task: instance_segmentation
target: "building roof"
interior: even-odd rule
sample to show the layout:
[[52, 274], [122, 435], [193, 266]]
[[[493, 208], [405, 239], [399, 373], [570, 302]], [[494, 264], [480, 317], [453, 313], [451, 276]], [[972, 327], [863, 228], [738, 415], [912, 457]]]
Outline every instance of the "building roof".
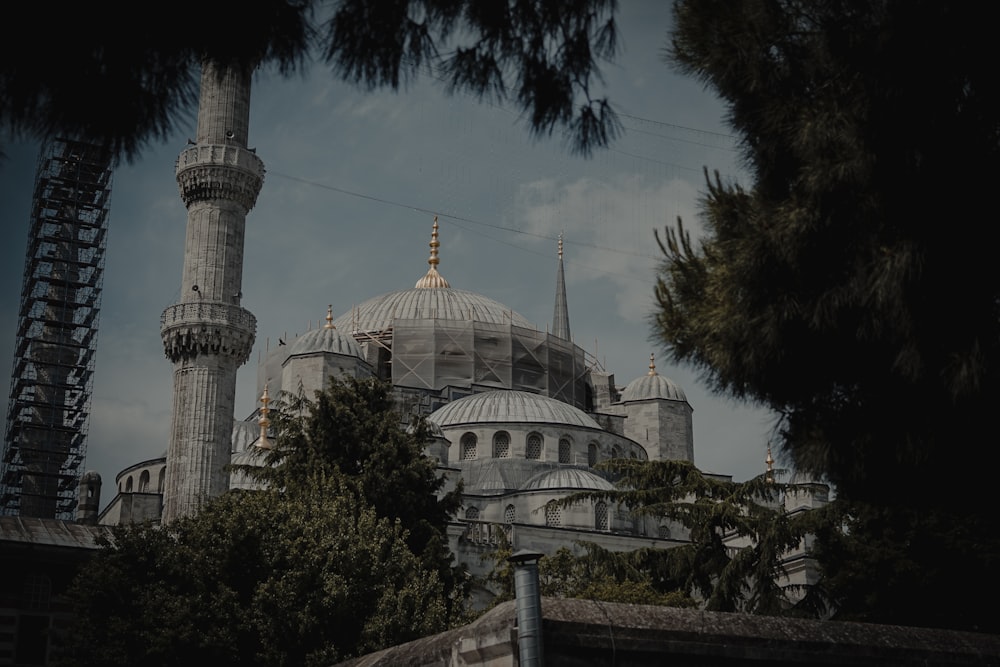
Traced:
[[653, 361], [654, 356], [650, 355], [649, 373], [630, 382], [622, 392], [621, 397], [622, 402], [656, 399], [663, 399], [687, 402], [686, 396], [680, 386], [668, 378], [657, 373]]
[[561, 467], [556, 469], [543, 472], [536, 475], [527, 481], [521, 489], [525, 491], [564, 489], [591, 490], [615, 490], [614, 485], [609, 481], [589, 470], [575, 467]]
[[595, 420], [578, 408], [549, 397], [522, 391], [508, 390], [496, 390], [467, 396], [445, 405], [430, 415], [429, 419], [444, 427], [462, 424], [491, 423], [514, 423], [555, 424], [595, 429], [601, 428]]
[[108, 530], [104, 527], [88, 525], [62, 520], [15, 516], [0, 516], [0, 542], [15, 543], [25, 546], [40, 547], [55, 547], [79, 549], [97, 549], [96, 538]]
[[371, 298], [338, 318], [333, 324], [340, 330], [352, 333], [359, 332], [381, 332], [390, 328], [394, 320], [438, 319], [465, 322], [472, 321], [493, 324], [510, 324], [526, 328], [535, 328], [532, 324], [522, 316], [506, 306], [488, 297], [468, 291], [452, 288], [449, 283], [438, 271], [440, 260], [438, 256], [438, 224], [435, 216], [431, 243], [431, 253], [428, 260], [429, 268], [426, 274], [417, 281], [414, 288], [396, 291]]

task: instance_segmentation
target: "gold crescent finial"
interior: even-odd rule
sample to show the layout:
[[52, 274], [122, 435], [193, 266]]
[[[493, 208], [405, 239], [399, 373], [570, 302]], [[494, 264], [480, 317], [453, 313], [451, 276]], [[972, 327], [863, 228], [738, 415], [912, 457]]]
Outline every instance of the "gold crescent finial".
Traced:
[[330, 329], [334, 329], [332, 311], [332, 303], [328, 307], [326, 318], [326, 323], [323, 328]]
[[652, 376], [657, 374], [655, 368], [654, 358], [654, 354], [652, 352], [650, 355], [648, 375]]
[[437, 265], [439, 264], [438, 251], [440, 244], [438, 240], [438, 218], [435, 214], [432, 232], [432, 237], [429, 244], [430, 248], [430, 256], [428, 260], [429, 268], [426, 274], [415, 284], [415, 288], [448, 288], [451, 286], [446, 279], [440, 275], [437, 269]]
[[563, 234], [560, 232], [558, 239], [558, 256], [560, 260], [563, 258]]
[[768, 444], [767, 451], [767, 456], [766, 460], [767, 468], [767, 472], [766, 481], [772, 484], [774, 480], [773, 467], [774, 461], [771, 454], [771, 449], [770, 444]]
[[268, 405], [271, 400], [268, 393], [268, 385], [265, 381], [265, 386], [260, 401], [262, 405], [260, 409], [260, 416], [258, 420], [260, 427], [260, 436], [256, 446], [262, 449], [269, 450], [273, 448], [272, 444], [268, 439], [267, 433], [270, 423], [268, 415], [270, 411]]

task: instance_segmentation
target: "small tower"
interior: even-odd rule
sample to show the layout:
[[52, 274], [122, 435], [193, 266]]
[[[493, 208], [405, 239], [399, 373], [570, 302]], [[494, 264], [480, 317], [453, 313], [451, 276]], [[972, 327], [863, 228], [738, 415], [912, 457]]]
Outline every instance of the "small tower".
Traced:
[[161, 318], [161, 334], [166, 356], [174, 365], [173, 414], [165, 477], [163, 523], [194, 513], [203, 502], [227, 490], [237, 368], [246, 362], [253, 345], [256, 326], [255, 316], [241, 306], [245, 217], [254, 205], [263, 183], [264, 163], [247, 147], [249, 116], [251, 70], [207, 62], [203, 65], [196, 143], [179, 154], [176, 170], [177, 183], [188, 213], [184, 264], [179, 302], [166, 308]]

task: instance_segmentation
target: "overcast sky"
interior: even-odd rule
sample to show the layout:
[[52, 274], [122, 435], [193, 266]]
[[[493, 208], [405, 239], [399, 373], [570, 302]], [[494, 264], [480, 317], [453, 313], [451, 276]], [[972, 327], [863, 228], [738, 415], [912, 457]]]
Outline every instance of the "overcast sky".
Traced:
[[[711, 394], [691, 368], [672, 366], [650, 330], [655, 272], [660, 259], [653, 233], [680, 218], [698, 233], [697, 205], [705, 166], [732, 180], [745, 180], [720, 102], [697, 81], [677, 75], [662, 58], [669, 27], [669, 2], [624, 0], [619, 12], [622, 52], [603, 68], [606, 89], [626, 129], [615, 145], [586, 159], [570, 154], [560, 136], [534, 142], [514, 108], [485, 104], [464, 95], [448, 97], [439, 83], [428, 77], [406, 91], [369, 93], [338, 82], [321, 63], [293, 79], [262, 71], [253, 83], [249, 142], [268, 169], [263, 189], [247, 221], [242, 303], [259, 321], [254, 353], [238, 375], [236, 418], [245, 418], [256, 408], [256, 362], [267, 346], [319, 325], [331, 303], [336, 317], [375, 295], [411, 287], [426, 272], [433, 215], [440, 216], [440, 272], [455, 287], [494, 297], [544, 330], [552, 326], [558, 235], [562, 232], [571, 329], [576, 342], [601, 360], [620, 386], [647, 373], [650, 353], [656, 354], [656, 368], [682, 386], [694, 411], [695, 463], [704, 470], [746, 479], [763, 471], [772, 415]], [[149, 147], [136, 164], [119, 168], [114, 177], [86, 465], [104, 479], [102, 505], [112, 498], [115, 475], [128, 465], [163, 455], [168, 444], [173, 368], [164, 355], [159, 333], [159, 314], [179, 298], [186, 217], [174, 177], [174, 160], [195, 132], [193, 115], [169, 141]], [[4, 234], [0, 270], [7, 288], [0, 297], [0, 369], [11, 369], [38, 144], [3, 141], [7, 157], [0, 164], [0, 220]]]

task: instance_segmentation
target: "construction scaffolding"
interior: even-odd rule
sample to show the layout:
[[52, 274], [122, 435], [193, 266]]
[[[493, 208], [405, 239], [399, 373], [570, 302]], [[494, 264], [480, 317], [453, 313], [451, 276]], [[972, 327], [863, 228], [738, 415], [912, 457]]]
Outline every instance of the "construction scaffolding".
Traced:
[[37, 165], [17, 332], [3, 456], [0, 462], [0, 512], [7, 515], [73, 520], [78, 482], [83, 472], [89, 416], [112, 178], [112, 157], [105, 149], [85, 143], [56, 138], [43, 147]]

